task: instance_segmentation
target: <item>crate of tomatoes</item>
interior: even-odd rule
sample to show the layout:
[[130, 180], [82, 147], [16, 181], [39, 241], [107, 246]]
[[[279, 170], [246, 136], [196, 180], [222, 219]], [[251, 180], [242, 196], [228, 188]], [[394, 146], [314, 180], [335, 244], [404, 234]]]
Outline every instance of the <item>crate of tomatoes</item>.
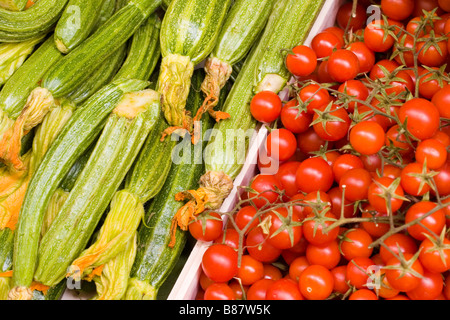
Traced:
[[259, 124], [259, 129], [250, 146], [244, 167], [234, 182], [234, 189], [219, 209], [200, 212], [189, 224], [190, 236], [197, 241], [168, 299], [216, 300], [450, 300], [450, 196], [450, 76], [450, 0], [381, 0], [373, 4], [369, 1], [330, 1], [325, 2], [305, 40], [279, 55], [292, 77], [279, 95], [265, 89], [254, 94], [248, 107]]

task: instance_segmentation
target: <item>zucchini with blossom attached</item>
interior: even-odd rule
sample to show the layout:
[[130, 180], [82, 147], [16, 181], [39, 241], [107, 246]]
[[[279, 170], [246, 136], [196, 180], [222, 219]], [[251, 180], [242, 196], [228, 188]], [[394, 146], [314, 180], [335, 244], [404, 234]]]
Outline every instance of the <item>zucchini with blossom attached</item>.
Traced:
[[[31, 92], [24, 109], [38, 110], [39, 115], [35, 120], [34, 125], [38, 124], [46, 113], [54, 106], [57, 99], [64, 98], [79, 86], [83, 84], [90, 76], [115, 50], [126, 42], [146, 19], [159, 7], [161, 0], [132, 0], [119, 10], [90, 36], [72, 51], [56, 62], [45, 74], [39, 87]], [[17, 168], [22, 165], [18, 152], [20, 145], [20, 140], [24, 133], [33, 127], [24, 127], [22, 121], [16, 121], [11, 134], [3, 135], [4, 144], [0, 144], [0, 157], [5, 162], [13, 165]], [[37, 7], [33, 6], [30, 10]]]
[[231, 0], [214, 0], [210, 1], [200, 0], [173, 0], [168, 7], [162, 22], [160, 39], [162, 58], [158, 83], [158, 90], [162, 96], [162, 109], [166, 119], [172, 128], [165, 133], [169, 134], [180, 127], [192, 132], [192, 116], [186, 112], [185, 107], [190, 88], [190, 84], [195, 65], [199, 63], [207, 57], [215, 46], [217, 39], [231, 4]]
[[81, 107], [77, 109], [56, 140], [51, 146], [29, 184], [20, 213], [14, 241], [13, 270], [13, 287], [19, 287], [26, 294], [28, 288], [31, 284], [36, 266], [40, 232], [44, 215], [52, 196], [77, 159], [84, 154], [91, 144], [95, 141], [102, 130], [109, 115], [126, 93], [141, 90], [147, 87], [148, 81], [120, 79], [104, 87], [88, 99]]
[[[231, 119], [221, 121], [215, 125], [213, 135], [204, 152], [206, 171], [199, 181], [200, 188], [196, 190], [187, 190], [177, 195], [178, 200], [189, 200], [183, 208], [178, 211], [172, 220], [183, 230], [187, 230], [188, 224], [198, 213], [208, 209], [215, 210], [219, 209], [225, 199], [230, 193], [233, 187], [233, 181], [240, 171], [245, 161], [248, 143], [253, 133], [256, 123], [250, 112], [249, 104], [254, 94], [260, 91], [269, 90], [277, 93], [282, 90], [288, 79], [288, 72], [285, 66], [282, 51], [302, 43], [306, 37], [313, 22], [322, 5], [323, 0], [282, 0], [276, 2], [265, 29], [258, 42], [249, 54], [224, 104], [223, 111], [231, 115]], [[186, 208], [196, 208], [193, 210], [186, 210]]]
[[210, 55], [206, 60], [205, 65], [206, 76], [202, 84], [202, 90], [206, 96], [204, 104], [199, 113], [208, 112], [216, 119], [225, 119], [227, 115], [216, 114], [213, 109], [218, 102], [220, 91], [229, 79], [233, 70], [233, 66], [244, 58], [257, 40], [265, 26], [272, 9], [274, 2], [273, 0], [236, 0], [232, 6], [219, 35], [216, 45]]
[[0, 0], [0, 7], [4, 8], [8, 10], [15, 11], [20, 11], [24, 10], [28, 2], [28, 0]]

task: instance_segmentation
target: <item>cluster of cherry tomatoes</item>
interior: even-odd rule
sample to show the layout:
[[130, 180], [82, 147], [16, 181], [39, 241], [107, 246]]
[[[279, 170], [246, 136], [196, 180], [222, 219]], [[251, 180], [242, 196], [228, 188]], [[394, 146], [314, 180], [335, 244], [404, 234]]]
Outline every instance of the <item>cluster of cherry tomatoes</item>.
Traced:
[[450, 240], [447, 229], [450, 224], [450, 88], [447, 65], [450, 61], [450, 0], [381, 0], [378, 7], [382, 14], [379, 19], [369, 19], [366, 1], [344, 3], [338, 11], [335, 25], [317, 34], [309, 46], [299, 44], [286, 55], [286, 66], [296, 80], [289, 84], [288, 101], [282, 101], [279, 95], [266, 91], [256, 94], [249, 105], [254, 118], [270, 127], [266, 145], [268, 159], [259, 159], [259, 172], [245, 191], [236, 210], [223, 219], [223, 213], [205, 212], [189, 225], [189, 230], [197, 240], [213, 242], [203, 256], [198, 299], [297, 300], [338, 299], [360, 300], [399, 299], [424, 300], [450, 299]]

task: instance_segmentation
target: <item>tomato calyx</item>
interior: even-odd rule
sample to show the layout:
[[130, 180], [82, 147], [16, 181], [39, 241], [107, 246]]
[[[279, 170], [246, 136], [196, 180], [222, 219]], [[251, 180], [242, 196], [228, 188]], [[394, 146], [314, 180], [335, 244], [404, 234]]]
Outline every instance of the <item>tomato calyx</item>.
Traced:
[[427, 159], [425, 159], [423, 164], [422, 167], [422, 171], [419, 173], [410, 172], [406, 175], [419, 179], [418, 193], [422, 193], [421, 192], [426, 185], [430, 187], [432, 190], [436, 191], [436, 189], [434, 183], [434, 177], [439, 174], [438, 172], [430, 170], [427, 167]]
[[398, 254], [394, 255], [395, 259], [397, 259], [399, 263], [383, 266], [382, 269], [387, 270], [396, 270], [400, 272], [398, 278], [404, 277], [407, 273], [415, 277], [420, 279], [423, 278], [423, 275], [413, 268], [414, 263], [418, 260], [420, 252], [420, 250], [417, 250], [415, 254], [410, 257], [405, 257], [405, 253], [404, 253], [400, 250], [399, 249]]
[[446, 264], [445, 254], [444, 250], [450, 250], [450, 244], [446, 243], [445, 242], [446, 237], [447, 229], [448, 228], [444, 227], [439, 237], [435, 237], [429, 234], [424, 233], [424, 235], [432, 244], [432, 246], [428, 248], [425, 252], [426, 253], [434, 252], [434, 251], [438, 252], [441, 260], [444, 265]]

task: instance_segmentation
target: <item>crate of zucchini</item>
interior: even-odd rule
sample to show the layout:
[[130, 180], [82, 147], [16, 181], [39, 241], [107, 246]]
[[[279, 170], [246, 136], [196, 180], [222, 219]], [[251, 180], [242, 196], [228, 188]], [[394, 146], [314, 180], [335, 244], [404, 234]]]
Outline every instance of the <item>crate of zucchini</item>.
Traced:
[[[222, 149], [224, 141], [210, 138], [208, 129], [224, 133], [231, 129], [259, 129], [250, 114], [248, 104], [255, 93], [262, 90], [281, 92], [289, 77], [280, 52], [304, 41], [323, 4], [323, 0], [187, 0], [164, 1], [160, 0], [40, 0], [35, 3], [16, 0], [0, 0], [0, 46], [5, 45], [6, 59], [1, 59], [4, 82], [0, 92], [0, 263], [0, 299], [69, 299], [88, 289], [87, 299], [119, 300], [166, 299], [194, 245], [186, 233], [187, 223], [202, 209], [217, 209], [232, 202], [237, 185], [246, 182], [240, 177], [251, 171], [257, 151], [249, 138], [243, 143], [251, 149]], [[198, 145], [213, 152], [205, 157], [198, 150]], [[184, 281], [182, 272], [172, 292]]]

